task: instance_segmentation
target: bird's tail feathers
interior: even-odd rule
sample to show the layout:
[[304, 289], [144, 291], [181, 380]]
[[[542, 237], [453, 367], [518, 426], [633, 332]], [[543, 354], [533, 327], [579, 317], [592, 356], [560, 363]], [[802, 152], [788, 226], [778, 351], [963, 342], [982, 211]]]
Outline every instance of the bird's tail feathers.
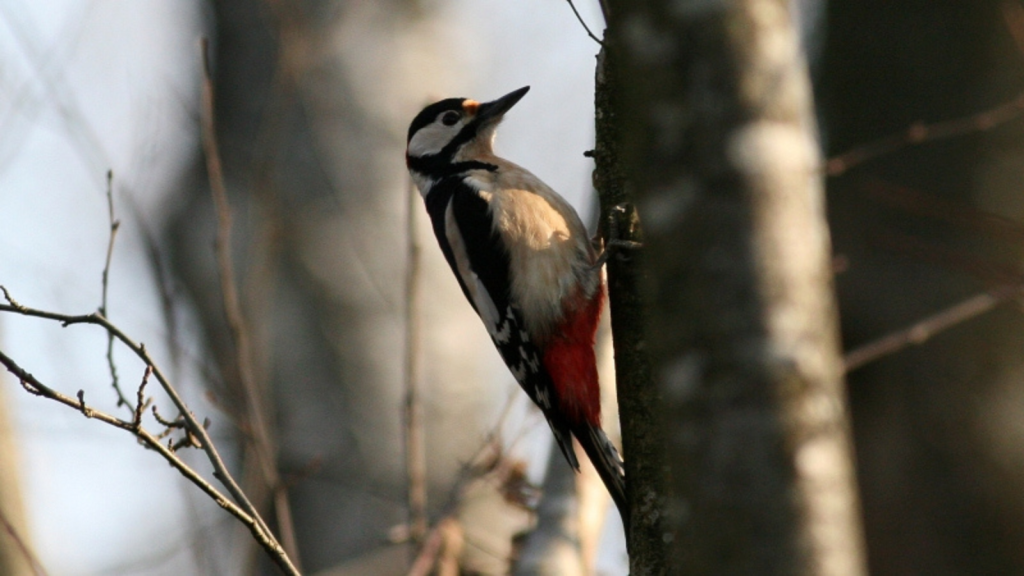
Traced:
[[625, 526], [629, 526], [628, 506], [626, 500], [624, 463], [615, 447], [599, 426], [585, 424], [574, 430], [575, 436], [592, 462], [620, 512]]
[[573, 447], [571, 429], [566, 421], [555, 418], [548, 417], [548, 422], [554, 435], [555, 441], [566, 459], [574, 471], [579, 472], [580, 466]]

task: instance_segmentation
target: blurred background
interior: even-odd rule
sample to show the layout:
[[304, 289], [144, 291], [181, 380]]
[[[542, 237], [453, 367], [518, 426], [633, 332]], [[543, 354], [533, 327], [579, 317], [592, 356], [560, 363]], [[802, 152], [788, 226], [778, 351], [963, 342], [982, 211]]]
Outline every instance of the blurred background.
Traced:
[[[528, 84], [532, 91], [509, 115], [499, 135], [498, 153], [534, 171], [590, 218], [593, 75], [597, 47], [563, 0], [196, 1], [0, 0], [0, 281], [22, 305], [74, 314], [97, 310], [109, 233], [106, 172], [110, 169], [118, 230], [110, 272], [108, 316], [155, 356], [214, 435], [241, 479], [274, 519], [285, 494], [304, 571], [315, 574], [399, 574], [409, 562], [403, 421], [408, 183], [403, 157], [407, 124], [425, 103], [451, 95], [487, 100]], [[849, 386], [870, 562], [874, 574], [1024, 574], [1024, 321], [1013, 301], [850, 373]], [[978, 120], [959, 136], [901, 148], [829, 178], [827, 183], [845, 346], [854, 349], [991, 289], [1021, 280], [1024, 210], [1021, 106], [1010, 105], [998, 126]], [[50, 574], [248, 574], [273, 571], [239, 524], [128, 435], [25, 392], [5, 373], [0, 385], [0, 506]], [[1024, 91], [1024, 10], [1018, 0], [805, 0], [797, 3], [815, 80], [823, 145], [831, 155], [924, 122], [961, 118], [1018, 101]], [[514, 535], [530, 528], [535, 493], [520, 483], [544, 484], [550, 447], [546, 423], [518, 391], [451, 276], [416, 204], [423, 265], [419, 288], [420, 365], [430, 522], [455, 512], [459, 528], [443, 540], [465, 573], [506, 573]], [[200, 138], [201, 38], [210, 38], [215, 122], [234, 219], [233, 256], [251, 351], [250, 378], [261, 394], [278, 481], [269, 483], [252, 446], [255, 433], [225, 316], [213, 246], [217, 225]], [[101, 330], [2, 314], [0, 348], [45, 383], [113, 413], [116, 409]], [[594, 519], [577, 528], [598, 533], [593, 571], [625, 574], [621, 529], [606, 500], [590, 498]], [[129, 353], [114, 352], [123, 386], [133, 391], [144, 369]], [[576, 6], [598, 36], [603, 26], [597, 2], [580, 0]], [[471, 460], [487, 469], [465, 482]], [[209, 467], [193, 453], [188, 460], [206, 475]], [[161, 395], [153, 394], [165, 415], [173, 412]]]
[[[112, 170], [116, 216], [120, 221], [110, 273], [108, 316], [152, 351], [201, 417], [213, 418], [212, 432], [248, 486], [262, 486], [247, 447], [249, 434], [212, 251], [216, 225], [200, 141], [201, 37], [210, 37], [217, 131], [234, 218], [236, 271], [254, 355], [254, 379], [267, 395], [282, 482], [287, 483], [304, 569], [312, 573], [353, 565], [351, 573], [397, 573], [410, 554], [399, 542], [407, 511], [402, 422], [407, 206], [410, 185], [404, 163], [405, 132], [416, 111], [433, 100], [457, 95], [489, 100], [525, 85], [534, 87], [501, 134], [500, 151], [530, 168], [588, 214], [590, 166], [583, 154], [592, 139], [594, 44], [563, 2], [125, 2], [0, 2], [0, 282], [25, 305], [69, 313], [89, 313], [100, 305], [102, 272], [109, 233], [105, 172]], [[266, 563], [236, 522], [128, 436], [26, 393], [4, 373], [4, 471], [15, 472], [1, 490], [49, 574], [246, 574]], [[430, 511], [436, 520], [462, 470], [502, 420], [501, 443], [539, 484], [549, 451], [547, 425], [520, 394], [444, 263], [419, 202], [416, 207], [423, 258], [420, 292], [422, 385]], [[90, 404], [115, 412], [102, 331], [4, 315], [0, 320], [0, 347], [42, 381], [72, 395], [81, 388]], [[505, 503], [494, 479], [469, 497], [464, 544], [468, 567], [495, 574], [508, 564], [511, 534], [528, 527], [522, 507]], [[126, 390], [135, 390], [143, 367], [119, 349], [114, 355]], [[589, 3], [579, 10], [600, 29], [599, 10]], [[190, 458], [202, 473], [210, 471], [201, 458]], [[174, 411], [155, 393], [165, 415]]]

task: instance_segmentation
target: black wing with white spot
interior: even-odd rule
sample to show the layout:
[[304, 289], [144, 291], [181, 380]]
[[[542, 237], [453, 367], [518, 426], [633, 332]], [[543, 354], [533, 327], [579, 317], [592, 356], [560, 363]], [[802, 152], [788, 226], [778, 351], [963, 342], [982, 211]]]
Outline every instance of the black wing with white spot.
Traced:
[[510, 300], [509, 256], [493, 227], [488, 202], [477, 190], [463, 183], [461, 176], [446, 177], [432, 186], [426, 200], [434, 231], [448, 262], [459, 281], [462, 290], [484, 322], [497, 349], [519, 384], [545, 415], [561, 450], [572, 467], [578, 471], [579, 464], [572, 447], [571, 432], [567, 421], [557, 412], [558, 400], [551, 379], [542, 362], [541, 352], [526, 333], [520, 310]]

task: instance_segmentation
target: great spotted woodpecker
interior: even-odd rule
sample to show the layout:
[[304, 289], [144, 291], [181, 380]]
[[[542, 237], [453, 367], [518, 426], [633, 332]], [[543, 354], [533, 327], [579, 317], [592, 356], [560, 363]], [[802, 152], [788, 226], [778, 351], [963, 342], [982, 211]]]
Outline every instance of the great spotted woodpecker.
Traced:
[[486, 104], [463, 98], [450, 98], [429, 105], [414, 118], [408, 132], [406, 160], [410, 172], [425, 202], [436, 238], [466, 297], [482, 320], [499, 353], [523, 389], [546, 417], [557, 443], [573, 470], [580, 470], [571, 440], [574, 435], [596, 468], [626, 522], [627, 518], [624, 469], [618, 453], [601, 428], [600, 395], [594, 348], [595, 335], [605, 295], [598, 259], [584, 226], [574, 209], [560, 196], [529, 171], [493, 154], [492, 146], [496, 129], [506, 112], [528, 92], [527, 86]]

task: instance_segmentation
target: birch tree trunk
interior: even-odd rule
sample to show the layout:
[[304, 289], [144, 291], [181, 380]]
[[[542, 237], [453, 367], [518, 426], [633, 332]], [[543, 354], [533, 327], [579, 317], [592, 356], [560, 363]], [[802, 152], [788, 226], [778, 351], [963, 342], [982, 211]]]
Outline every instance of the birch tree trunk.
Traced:
[[831, 280], [830, 247], [824, 211], [810, 86], [787, 0], [744, 0], [671, 3], [663, 0], [610, 2], [612, 50], [617, 50], [623, 155], [645, 229], [645, 263], [649, 276], [650, 318], [648, 336], [654, 378], [664, 396], [671, 482], [668, 509], [674, 574], [861, 574], [865, 572]]

